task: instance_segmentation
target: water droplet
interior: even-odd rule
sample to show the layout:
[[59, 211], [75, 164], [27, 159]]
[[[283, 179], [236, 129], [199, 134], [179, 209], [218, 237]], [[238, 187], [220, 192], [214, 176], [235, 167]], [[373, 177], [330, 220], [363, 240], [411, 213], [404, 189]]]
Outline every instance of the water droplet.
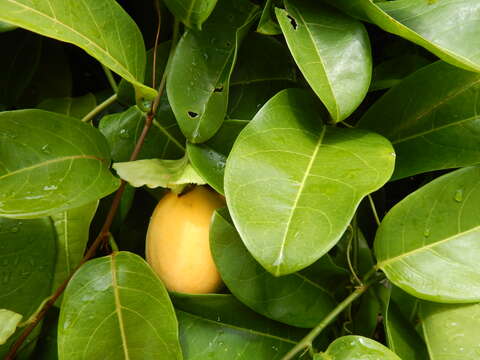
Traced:
[[42, 146], [41, 151], [46, 154], [50, 154], [51, 152], [50, 147], [49, 149], [49, 144], [44, 144], [46, 145]]
[[8, 283], [10, 281], [11, 273], [5, 273], [2, 280], [4, 284]]
[[429, 237], [430, 235], [430, 229], [428, 228], [426, 229], [425, 229], [424, 233], [424, 237]]
[[19, 228], [15, 226], [11, 228], [10, 227], [10, 231], [13, 233], [17, 233], [19, 230]]
[[204, 53], [203, 56], [205, 59], [206, 60], [208, 60], [209, 56], [207, 53]]
[[272, 346], [272, 348], [274, 351], [278, 351], [278, 348], [276, 346]]
[[276, 260], [275, 260], [273, 264], [274, 266], [278, 266], [282, 264], [284, 259], [283, 254], [284, 253], [280, 253]]
[[460, 189], [456, 190], [454, 197], [454, 200], [458, 202], [462, 202], [463, 200], [463, 189]]
[[119, 135], [122, 139], [129, 139], [130, 137], [130, 135], [127, 129], [121, 129]]
[[44, 185], [43, 190], [48, 191], [56, 190], [58, 187], [55, 185], [48, 185], [50, 186], [45, 186]]

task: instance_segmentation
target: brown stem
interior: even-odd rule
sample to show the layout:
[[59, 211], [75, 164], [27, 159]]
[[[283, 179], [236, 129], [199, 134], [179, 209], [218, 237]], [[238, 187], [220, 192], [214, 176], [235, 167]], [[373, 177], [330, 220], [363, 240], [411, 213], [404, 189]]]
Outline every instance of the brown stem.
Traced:
[[[111, 206], [101, 229], [94, 241], [87, 250], [84, 256], [80, 262], [68, 277], [55, 291], [48, 300], [44, 304], [32, 320], [30, 324], [25, 328], [15, 343], [13, 344], [4, 360], [13, 360], [16, 356], [17, 352], [27, 338], [38, 324], [45, 316], [48, 311], [55, 303], [64, 291], [72, 277], [81, 266], [95, 255], [98, 249], [103, 245], [110, 234], [110, 229], [120, 204], [121, 200], [126, 184], [125, 180], [121, 180], [120, 186], [114, 196]], [[152, 102], [151, 109], [146, 116], [144, 126], [141, 134], [130, 157], [130, 161], [136, 160], [141, 150], [158, 108], [159, 103], [165, 87], [167, 67], [163, 74], [157, 95]], [[170, 56], [175, 48], [175, 43], [172, 39], [172, 46], [170, 52]], [[178, 22], [175, 23], [174, 35], [176, 35], [175, 30], [178, 29]]]

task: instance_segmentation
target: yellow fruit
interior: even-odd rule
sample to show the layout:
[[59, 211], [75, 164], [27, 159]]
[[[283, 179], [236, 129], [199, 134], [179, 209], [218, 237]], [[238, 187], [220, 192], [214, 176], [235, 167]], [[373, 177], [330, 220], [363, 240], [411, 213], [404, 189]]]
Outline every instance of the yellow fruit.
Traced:
[[148, 228], [146, 244], [146, 255], [147, 261], [163, 281], [168, 290], [177, 292], [198, 294], [215, 292], [222, 284], [220, 276], [211, 255], [209, 243], [209, 233], [211, 218], [215, 209], [219, 208], [225, 205], [223, 198], [216, 193], [202, 186], [197, 186], [191, 191], [181, 196], [170, 192], [160, 200], [154, 211]]

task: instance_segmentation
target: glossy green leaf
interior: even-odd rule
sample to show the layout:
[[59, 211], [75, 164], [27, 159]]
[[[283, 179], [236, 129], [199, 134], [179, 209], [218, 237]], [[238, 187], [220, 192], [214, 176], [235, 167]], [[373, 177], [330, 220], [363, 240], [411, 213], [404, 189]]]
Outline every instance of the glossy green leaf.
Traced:
[[234, 360], [267, 359], [281, 359], [283, 355], [295, 345], [297, 340], [301, 338], [303, 331], [297, 328], [286, 326], [263, 317], [247, 308], [230, 295], [183, 295], [177, 294], [173, 299], [177, 312], [180, 329], [180, 338], [185, 360], [197, 360], [210, 359], [219, 360], [230, 359]]
[[211, 14], [217, 3], [217, 0], [164, 0], [165, 4], [172, 13], [177, 18], [182, 22], [188, 27], [197, 29], [201, 30], [203, 24]]
[[480, 345], [478, 341], [478, 334], [480, 330], [480, 304], [462, 304], [452, 305], [424, 302], [422, 302], [420, 308], [420, 316], [425, 339], [431, 360], [478, 360], [480, 352]]
[[71, 360], [80, 359], [151, 359], [163, 357], [167, 359], [182, 359], [178, 335], [177, 320], [166, 289], [145, 261], [133, 253], [122, 252], [89, 261], [74, 275], [65, 292], [60, 314], [58, 333], [59, 359]]
[[336, 339], [328, 348], [325, 353], [316, 354], [313, 360], [351, 360], [355, 359], [370, 360], [402, 360], [386, 347], [380, 343], [371, 339], [364, 337], [351, 335], [349, 336], [344, 336]]
[[367, 194], [381, 187], [390, 177], [393, 167], [395, 155], [389, 142], [379, 135], [362, 130], [330, 127], [323, 125], [319, 115], [318, 105], [313, 97], [303, 90], [290, 89], [281, 92], [269, 100], [239, 135], [228, 158], [225, 173], [225, 194], [232, 218], [247, 248], [257, 261], [270, 272], [278, 276], [295, 272], [313, 263], [335, 245], [346, 229], [361, 199]]
[[0, 309], [0, 345], [5, 344], [9, 337], [13, 335], [18, 325], [21, 321], [23, 316], [13, 311], [6, 309]]
[[21, 30], [12, 32], [8, 34], [2, 34], [0, 38], [0, 46], [6, 51], [5, 55], [0, 57], [0, 69], [2, 69], [2, 76], [0, 76], [0, 104], [8, 108], [15, 106], [23, 92], [29, 84], [38, 66], [41, 53], [42, 44], [41, 37], [26, 31]]
[[7, 32], [15, 29], [18, 27], [15, 25], [11, 24], [1, 21], [0, 22], [0, 33]]
[[197, 143], [204, 142], [214, 135], [223, 122], [227, 108], [230, 76], [234, 66], [239, 45], [242, 39], [256, 15], [257, 7], [245, 0], [220, 0], [214, 11], [201, 31], [191, 29], [186, 31], [178, 43], [173, 58], [167, 81], [167, 91], [170, 104], [182, 131], [190, 142]]
[[26, 218], [52, 214], [89, 203], [105, 196], [114, 191], [119, 185], [119, 180], [112, 175], [109, 169], [110, 154], [106, 141], [98, 130], [74, 118], [41, 110], [31, 109], [0, 113], [0, 157], [3, 161], [0, 165], [0, 216]]
[[281, 34], [281, 30], [278, 24], [274, 19], [275, 18], [274, 11], [273, 0], [267, 0], [262, 11], [262, 12], [256, 32], [267, 35], [277, 35]]
[[189, 162], [188, 157], [186, 156], [177, 160], [149, 159], [118, 163], [114, 163], [113, 167], [117, 172], [119, 176], [130, 184], [135, 187], [140, 187], [145, 185], [150, 188], [162, 187], [171, 189], [178, 193], [182, 191], [185, 185], [192, 184], [202, 185], [206, 183], [196, 172]]
[[416, 331], [414, 326], [418, 319], [417, 314], [420, 300], [413, 297], [404, 292], [397, 287], [393, 287], [385, 305], [384, 313], [384, 327], [387, 339], [388, 347], [403, 359], [420, 360], [424, 360], [428, 359], [427, 351], [425, 343]]
[[[22, 315], [25, 322], [37, 309], [43, 300], [50, 295], [55, 263], [55, 233], [50, 218], [44, 218], [25, 220], [17, 220], [0, 217], [0, 309], [6, 309]], [[18, 333], [8, 339], [4, 345], [0, 345], [0, 359], [4, 357], [12, 343], [19, 337]], [[30, 337], [27, 342], [32, 341]], [[4, 325], [3, 321], [0, 326]]]
[[287, 47], [273, 37], [265, 36], [251, 32], [245, 39], [240, 48], [235, 67], [230, 80], [230, 86], [250, 84], [268, 81], [281, 80], [296, 81], [296, 67]]
[[455, 171], [434, 180], [411, 194], [394, 206], [384, 218], [377, 232], [375, 240], [375, 251], [378, 262], [377, 266], [385, 272], [390, 281], [412, 295], [427, 300], [451, 303], [472, 302], [480, 300], [480, 266], [478, 259], [480, 248], [478, 237], [480, 230], [480, 219], [476, 210], [480, 201], [479, 181], [480, 175], [480, 167], [470, 167]]
[[478, 119], [477, 104], [480, 91], [480, 75], [454, 67], [444, 62], [440, 61], [423, 68], [411, 75], [384, 95], [367, 111], [358, 124], [359, 127], [374, 131], [387, 137], [392, 143], [397, 154], [397, 160], [393, 180], [428, 171], [473, 165], [480, 162], [480, 129]]
[[192, 166], [203, 179], [220, 194], [224, 194], [224, 173], [226, 160], [236, 138], [240, 132], [246, 125], [249, 122], [245, 120], [225, 120], [222, 126], [216, 134], [209, 140], [205, 143], [201, 144], [187, 144], [187, 151], [188, 157]]
[[224, 282], [232, 293], [241, 301], [255, 311], [267, 317], [293, 326], [304, 327], [313, 327], [323, 319], [335, 306], [335, 301], [328, 291], [316, 282], [315, 277], [310, 278], [300, 273], [293, 274], [277, 278], [270, 274], [253, 259], [243, 244], [235, 228], [229, 221], [227, 211], [215, 212], [210, 231], [210, 245], [213, 258]]
[[415, 53], [405, 54], [382, 62], [373, 68], [372, 80], [369, 91], [374, 91], [387, 89], [396, 85], [409, 75], [423, 67], [430, 64], [432, 62], [425, 57]]
[[90, 224], [97, 209], [98, 202], [93, 202], [77, 208], [73, 208], [53, 215], [51, 217], [56, 230], [57, 237], [57, 256], [55, 268], [55, 274], [52, 289], [56, 289], [73, 271], [80, 262], [83, 256], [89, 237], [89, 232]]
[[[179, 158], [183, 156], [185, 152], [185, 140], [179, 128], [168, 104], [166, 97], [162, 97], [157, 114], [149, 131], [138, 157], [138, 159], [167, 158]], [[112, 159], [115, 161], [122, 162], [128, 161], [142, 132], [145, 122], [145, 115], [137, 106], [133, 106], [125, 111], [105, 116], [100, 120], [99, 129], [105, 137], [110, 146]]]
[[90, 93], [83, 96], [72, 98], [73, 97], [59, 98], [53, 98], [47, 99], [41, 102], [37, 107], [37, 108], [66, 115], [72, 117], [81, 119], [91, 111], [97, 104], [96, 99], [94, 95]]
[[73, 44], [81, 48], [100, 62], [135, 85], [139, 90], [141, 95], [147, 97], [155, 97], [155, 90], [142, 85], [145, 69], [145, 49], [141, 32], [127, 13], [113, 0], [103, 0], [100, 4], [95, 0], [51, 0], [47, 2], [42, 2], [27, 0], [8, 0], [0, 3], [0, 20], [2, 20], [42, 35]]
[[307, 0], [289, 0], [285, 2], [286, 10], [276, 9], [277, 18], [291, 52], [296, 62], [309, 84], [328, 109], [333, 122], [342, 121], [356, 109], [367, 93], [371, 79], [372, 65], [370, 50], [370, 44], [366, 30], [360, 22], [344, 15], [336, 10], [320, 3]]
[[412, 0], [379, 1], [363, 0], [325, 0], [333, 5], [356, 17], [373, 22], [384, 30], [405, 38], [425, 48], [447, 62], [472, 71], [480, 71], [480, 28], [478, 24], [478, 17], [480, 13], [480, 3], [474, 0], [428, 0], [422, 1]]

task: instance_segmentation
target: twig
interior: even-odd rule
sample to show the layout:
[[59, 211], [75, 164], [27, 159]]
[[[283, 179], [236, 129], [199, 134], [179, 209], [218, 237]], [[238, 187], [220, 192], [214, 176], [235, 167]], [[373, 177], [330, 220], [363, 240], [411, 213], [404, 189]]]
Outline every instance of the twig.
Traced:
[[155, 39], [153, 56], [152, 77], [152, 87], [156, 89], [156, 70], [157, 52], [159, 40], [160, 32], [161, 18], [161, 14], [159, 0], [155, 0], [155, 8], [157, 13], [158, 23], [156, 35]]
[[[4, 360], [13, 360], [17, 352], [32, 331], [45, 316], [49, 309], [54, 305], [56, 301], [61, 295], [67, 286], [72, 277], [81, 266], [94, 256], [100, 247], [110, 236], [110, 229], [119, 206], [126, 184], [125, 180], [121, 180], [121, 184], [114, 196], [111, 206], [101, 229], [94, 241], [88, 249], [80, 262], [74, 270], [68, 277], [55, 291], [40, 309], [28, 327], [26, 327], [17, 340], [12, 346]], [[152, 103], [151, 109], [146, 116], [146, 120], [141, 134], [130, 157], [130, 161], [136, 160], [145, 141], [145, 139], [152, 124], [165, 86], [167, 68], [166, 68], [156, 96]], [[175, 48], [176, 42], [172, 41], [169, 58], [170, 58]], [[174, 35], [178, 32], [178, 21], [175, 22]]]
[[110, 69], [108, 68], [104, 65], [102, 65], [102, 67], [109, 83], [114, 93], [117, 93], [118, 91], [118, 86], [116, 82]]
[[108, 98], [93, 109], [86, 115], [80, 120], [83, 122], [89, 122], [97, 115], [102, 111], [112, 104], [117, 100], [117, 94], [114, 94]]
[[368, 197], [372, 211], [373, 215], [374, 215], [375, 221], [378, 227], [379, 226], [380, 226], [381, 221], [380, 220], [378, 214], [376, 210], [375, 204], [371, 195], [369, 193]]

